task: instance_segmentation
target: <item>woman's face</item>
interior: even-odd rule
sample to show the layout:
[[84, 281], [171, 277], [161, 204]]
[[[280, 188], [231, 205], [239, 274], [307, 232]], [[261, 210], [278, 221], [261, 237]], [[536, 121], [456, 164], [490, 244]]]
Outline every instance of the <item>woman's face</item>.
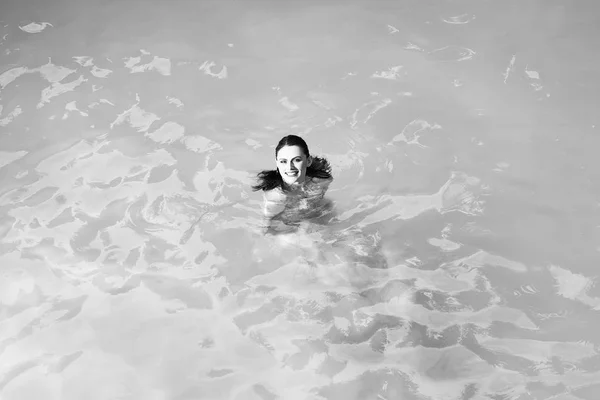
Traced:
[[306, 178], [306, 169], [312, 162], [312, 157], [307, 158], [302, 149], [298, 146], [285, 146], [278, 151], [276, 162], [278, 170], [284, 182], [289, 185], [302, 184]]

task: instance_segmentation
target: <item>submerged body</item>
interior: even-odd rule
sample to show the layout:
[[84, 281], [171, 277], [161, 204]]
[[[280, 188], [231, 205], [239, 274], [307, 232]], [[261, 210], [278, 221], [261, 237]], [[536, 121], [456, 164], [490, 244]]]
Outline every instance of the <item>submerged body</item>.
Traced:
[[277, 170], [264, 171], [259, 174], [259, 184], [255, 185], [253, 190], [263, 190], [264, 196], [263, 213], [266, 219], [265, 234], [276, 236], [279, 250], [293, 257], [299, 255], [311, 265], [362, 264], [377, 268], [385, 268], [387, 264], [379, 251], [378, 235], [368, 235], [357, 229], [349, 228], [338, 229], [334, 204], [324, 196], [333, 180], [329, 163], [323, 158], [311, 157], [304, 139], [291, 135], [282, 139], [276, 148], [275, 154]]
[[306, 142], [300, 137], [293, 135], [288, 135], [280, 140], [275, 150], [275, 161], [276, 169], [263, 171], [258, 174], [259, 183], [253, 186], [253, 190], [262, 190], [264, 194], [264, 214], [267, 219], [267, 233], [287, 233], [296, 231], [300, 222], [317, 218], [322, 215], [323, 211], [332, 209], [331, 203], [324, 199], [324, 195], [333, 179], [330, 165], [326, 159], [311, 156]]
[[312, 224], [325, 225], [331, 221], [333, 217], [333, 202], [324, 196], [332, 179], [309, 178], [301, 186], [297, 187], [293, 190], [274, 189], [264, 193], [264, 202], [263, 213], [267, 220], [267, 233], [275, 234], [295, 232], [300, 224], [304, 222]]

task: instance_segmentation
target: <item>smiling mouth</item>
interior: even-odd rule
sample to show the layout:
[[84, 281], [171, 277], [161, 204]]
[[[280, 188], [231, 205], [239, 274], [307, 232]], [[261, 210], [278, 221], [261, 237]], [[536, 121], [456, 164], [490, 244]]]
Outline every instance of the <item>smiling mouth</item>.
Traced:
[[298, 172], [294, 172], [296, 173], [286, 173], [286, 175], [291, 176], [297, 176], [298, 174]]

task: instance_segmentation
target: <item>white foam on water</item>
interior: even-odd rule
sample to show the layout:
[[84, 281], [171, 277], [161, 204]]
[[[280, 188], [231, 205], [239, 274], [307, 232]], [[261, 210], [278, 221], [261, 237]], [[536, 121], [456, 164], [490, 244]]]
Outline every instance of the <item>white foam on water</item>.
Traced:
[[178, 108], [180, 108], [184, 106], [183, 102], [180, 100], [174, 97], [170, 97], [168, 96], [166, 97], [169, 104], [173, 104]]
[[[45, 104], [49, 103], [52, 98], [56, 97], [74, 90], [83, 83], [88, 81], [81, 74], [80, 77], [70, 82], [64, 84], [57, 82], [46, 88], [42, 92], [40, 101], [36, 108], [38, 109], [42, 108]], [[49, 80], [54, 78], [52, 76]]]
[[442, 250], [448, 252], [454, 251], [460, 248], [461, 244], [448, 240], [449, 239], [430, 238], [427, 242], [433, 246], [439, 247]]
[[446, 18], [442, 18], [442, 21], [449, 24], [456, 25], [462, 25], [467, 24], [472, 21], [476, 18], [476, 16], [472, 14], [465, 13], [465, 14], [458, 15]]
[[587, 358], [591, 358], [599, 354], [592, 344], [588, 343], [546, 341], [523, 339], [499, 338], [491, 337], [487, 335], [476, 335], [477, 341], [482, 345], [492, 351], [505, 354], [514, 354], [540, 365], [551, 362], [553, 357], [556, 357], [567, 362], [576, 363], [581, 361]]
[[80, 65], [86, 67], [93, 66], [93, 58], [89, 56], [74, 56], [73, 59]]
[[288, 110], [293, 112], [299, 110], [299, 106], [298, 105], [291, 102], [288, 98], [289, 97], [282, 97], [278, 102], [285, 108]]
[[258, 148], [262, 147], [262, 144], [259, 142], [253, 139], [248, 138], [245, 142], [246, 144], [254, 149], [258, 149]]
[[575, 300], [589, 306], [596, 310], [600, 310], [600, 298], [594, 298], [588, 295], [588, 290], [593, 286], [594, 282], [592, 279], [583, 275], [574, 273], [558, 266], [552, 265], [549, 270], [555, 280], [558, 294], [568, 299]]
[[152, 132], [148, 132], [144, 135], [158, 143], [171, 143], [182, 138], [185, 132], [185, 128], [181, 125], [174, 122], [170, 121], [165, 123], [156, 130]]
[[222, 146], [215, 142], [203, 136], [199, 135], [186, 135], [182, 140], [188, 150], [193, 151], [199, 153], [210, 152], [216, 150], [222, 149]]
[[214, 77], [218, 79], [226, 79], [228, 76], [228, 71], [226, 66], [222, 66], [221, 70], [220, 71], [216, 73], [212, 71], [212, 67], [216, 66], [216, 63], [212, 61], [205, 61], [199, 68], [199, 70], [204, 72], [207, 75]]
[[8, 70], [0, 74], [0, 88], [4, 89], [8, 85], [19, 77], [29, 72], [28, 68], [22, 67], [16, 67]]
[[[22, 109], [20, 106], [16, 106], [14, 109], [3, 118], [0, 119], [0, 126], [4, 127], [8, 125], [17, 117], [22, 114]], [[0, 114], [2, 110], [2, 108], [1, 107], [0, 110]]]
[[372, 111], [370, 111], [368, 115], [363, 122], [365, 123], [375, 116], [375, 114], [392, 103], [392, 99], [386, 98], [380, 102], [375, 105]]
[[513, 54], [511, 59], [508, 65], [504, 74], [503, 73], [504, 80], [505, 85], [511, 73], [514, 69], [514, 67], [516, 59], [516, 55]]
[[419, 46], [411, 42], [408, 42], [403, 48], [406, 50], [413, 50], [421, 52], [424, 52], [425, 50]]
[[377, 78], [391, 80], [399, 80], [401, 77], [400, 71], [401, 71], [403, 67], [399, 65], [399, 66], [390, 67], [387, 71], [377, 71], [371, 75], [372, 78]]
[[124, 66], [130, 70], [141, 61], [141, 57], [137, 56], [139, 57], [130, 57], [126, 59], [125, 58]]
[[534, 79], [539, 80], [540, 78], [540, 74], [536, 71], [526, 69], [529, 67], [526, 67], [525, 70], [526, 75], [531, 79]]
[[348, 219], [363, 208], [365, 203], [371, 208], [379, 209], [357, 222], [357, 226], [365, 226], [386, 220], [411, 219], [427, 211], [436, 210], [441, 213], [456, 211], [468, 214], [478, 214], [482, 213], [483, 202], [470, 191], [478, 186], [480, 180], [461, 174], [453, 173], [447, 182], [435, 194], [429, 195], [397, 196], [384, 194], [379, 196], [364, 196], [358, 199], [362, 205], [357, 208], [349, 210], [340, 214], [340, 220]]
[[399, 141], [404, 142], [410, 145], [416, 145], [420, 147], [426, 147], [419, 142], [419, 138], [421, 137], [424, 132], [436, 130], [443, 128], [439, 124], [435, 123], [432, 124], [424, 120], [419, 119], [415, 119], [406, 125], [400, 133], [392, 138], [389, 144], [392, 144]]
[[[358, 108], [354, 111], [351, 117], [350, 124], [351, 129], [357, 129], [359, 122], [365, 124], [377, 114], [381, 110], [389, 106], [393, 101], [389, 98], [385, 98], [380, 100], [369, 101]], [[365, 112], [369, 112], [362, 121], [360, 121], [361, 117]], [[378, 94], [373, 94], [376, 96]]]
[[12, 152], [0, 151], [0, 168], [22, 158], [23, 157], [28, 154], [28, 151], [20, 151]]
[[155, 71], [164, 76], [168, 76], [171, 75], [171, 62], [169, 59], [156, 56], [154, 56], [152, 60], [145, 64], [137, 65], [141, 61], [141, 57], [130, 58], [125, 64], [126, 67], [129, 68], [131, 73], [140, 73], [148, 71]]
[[91, 70], [91, 74], [96, 77], [99, 78], [107, 78], [113, 71], [108, 69], [100, 68], [94, 65]]
[[447, 62], [460, 62], [473, 59], [472, 58], [476, 55], [475, 51], [469, 48], [457, 46], [447, 46], [436, 49], [429, 52], [430, 57], [436, 61]]
[[62, 118], [63, 120], [68, 118], [71, 111], [72, 112], [76, 112], [81, 116], [86, 117], [90, 115], [88, 113], [78, 109], [76, 103], [76, 101], [73, 101], [66, 104], [65, 107], [66, 112], [64, 113]]
[[67, 77], [77, 71], [63, 66], [58, 66], [53, 64], [50, 59], [48, 63], [36, 69], [29, 70], [30, 73], [35, 72], [39, 72], [45, 80], [51, 83], [55, 84], [60, 82]]
[[47, 22], [43, 22], [39, 23], [35, 22], [31, 22], [31, 23], [18, 27], [23, 31], [29, 33], [33, 33], [33, 34], [42, 32], [44, 30], [48, 27], [53, 27], [52, 23]]
[[159, 121], [161, 118], [154, 113], [148, 112], [139, 107], [140, 100], [139, 95], [136, 94], [137, 103], [130, 108], [117, 115], [117, 118], [111, 123], [110, 128], [112, 129], [116, 126], [123, 124], [125, 122], [129, 122], [130, 126], [137, 129], [138, 132], [146, 132], [154, 122]]

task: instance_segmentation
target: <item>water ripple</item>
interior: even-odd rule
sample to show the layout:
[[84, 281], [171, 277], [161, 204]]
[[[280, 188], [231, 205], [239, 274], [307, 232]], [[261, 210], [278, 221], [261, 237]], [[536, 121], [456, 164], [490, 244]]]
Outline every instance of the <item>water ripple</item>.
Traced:
[[[372, 36], [351, 20], [352, 9], [341, 24], [334, 13], [291, 13], [282, 20], [275, 14], [263, 21], [259, 11], [220, 27], [224, 39], [229, 25], [237, 27], [232, 40], [205, 42], [205, 24], [180, 25], [199, 43], [165, 41], [178, 32], [163, 30], [153, 16], [161, 4], [143, 14], [159, 35], [148, 41], [127, 7], [106, 5], [108, 13], [122, 16], [102, 29], [121, 38], [124, 20], [136, 39], [113, 44], [106, 35], [82, 35], [70, 25], [9, 18], [1, 44], [8, 61], [0, 74], [0, 210], [0, 397], [5, 398], [80, 398], [191, 399], [561, 399], [591, 398], [600, 378], [596, 314], [600, 308], [594, 271], [578, 264], [588, 253], [586, 235], [579, 235], [578, 247], [566, 246], [560, 232], [592, 232], [594, 195], [571, 196], [546, 209], [555, 232], [537, 232], [509, 203], [525, 204], [530, 209], [556, 198], [556, 187], [571, 188], [560, 176], [548, 179], [544, 156], [559, 166], [568, 161], [540, 138], [519, 149], [488, 132], [491, 125], [531, 131], [514, 112], [501, 106], [514, 100], [508, 89], [519, 94], [519, 106], [537, 115], [556, 114], [548, 103], [530, 103], [520, 94], [542, 93], [554, 78], [526, 51], [502, 54], [503, 34], [491, 34], [498, 43], [487, 49], [473, 13], [447, 9], [443, 17], [415, 23], [421, 16], [384, 15], [392, 25]], [[248, 187], [258, 168], [268, 168], [276, 138], [291, 132], [305, 136], [313, 153], [325, 155], [333, 165], [335, 180], [324, 201], [307, 210], [313, 198], [294, 199], [281, 218], [295, 224], [289, 231], [266, 235], [260, 200]], [[554, 209], [586, 216], [589, 226], [573, 217], [562, 225]], [[484, 53], [495, 80], [488, 82], [475, 57]], [[508, 173], [522, 174], [527, 187], [518, 193]], [[561, 258], [540, 250], [531, 247], [565, 247]], [[471, 88], [477, 86], [500, 99], [495, 103]], [[485, 121], [471, 110], [494, 109]], [[455, 44], [437, 43], [450, 30]], [[463, 46], [465, 37], [476, 37], [473, 49]], [[304, 32], [304, 40], [292, 39], [289, 32]], [[581, 142], [564, 144], [577, 150]]]

